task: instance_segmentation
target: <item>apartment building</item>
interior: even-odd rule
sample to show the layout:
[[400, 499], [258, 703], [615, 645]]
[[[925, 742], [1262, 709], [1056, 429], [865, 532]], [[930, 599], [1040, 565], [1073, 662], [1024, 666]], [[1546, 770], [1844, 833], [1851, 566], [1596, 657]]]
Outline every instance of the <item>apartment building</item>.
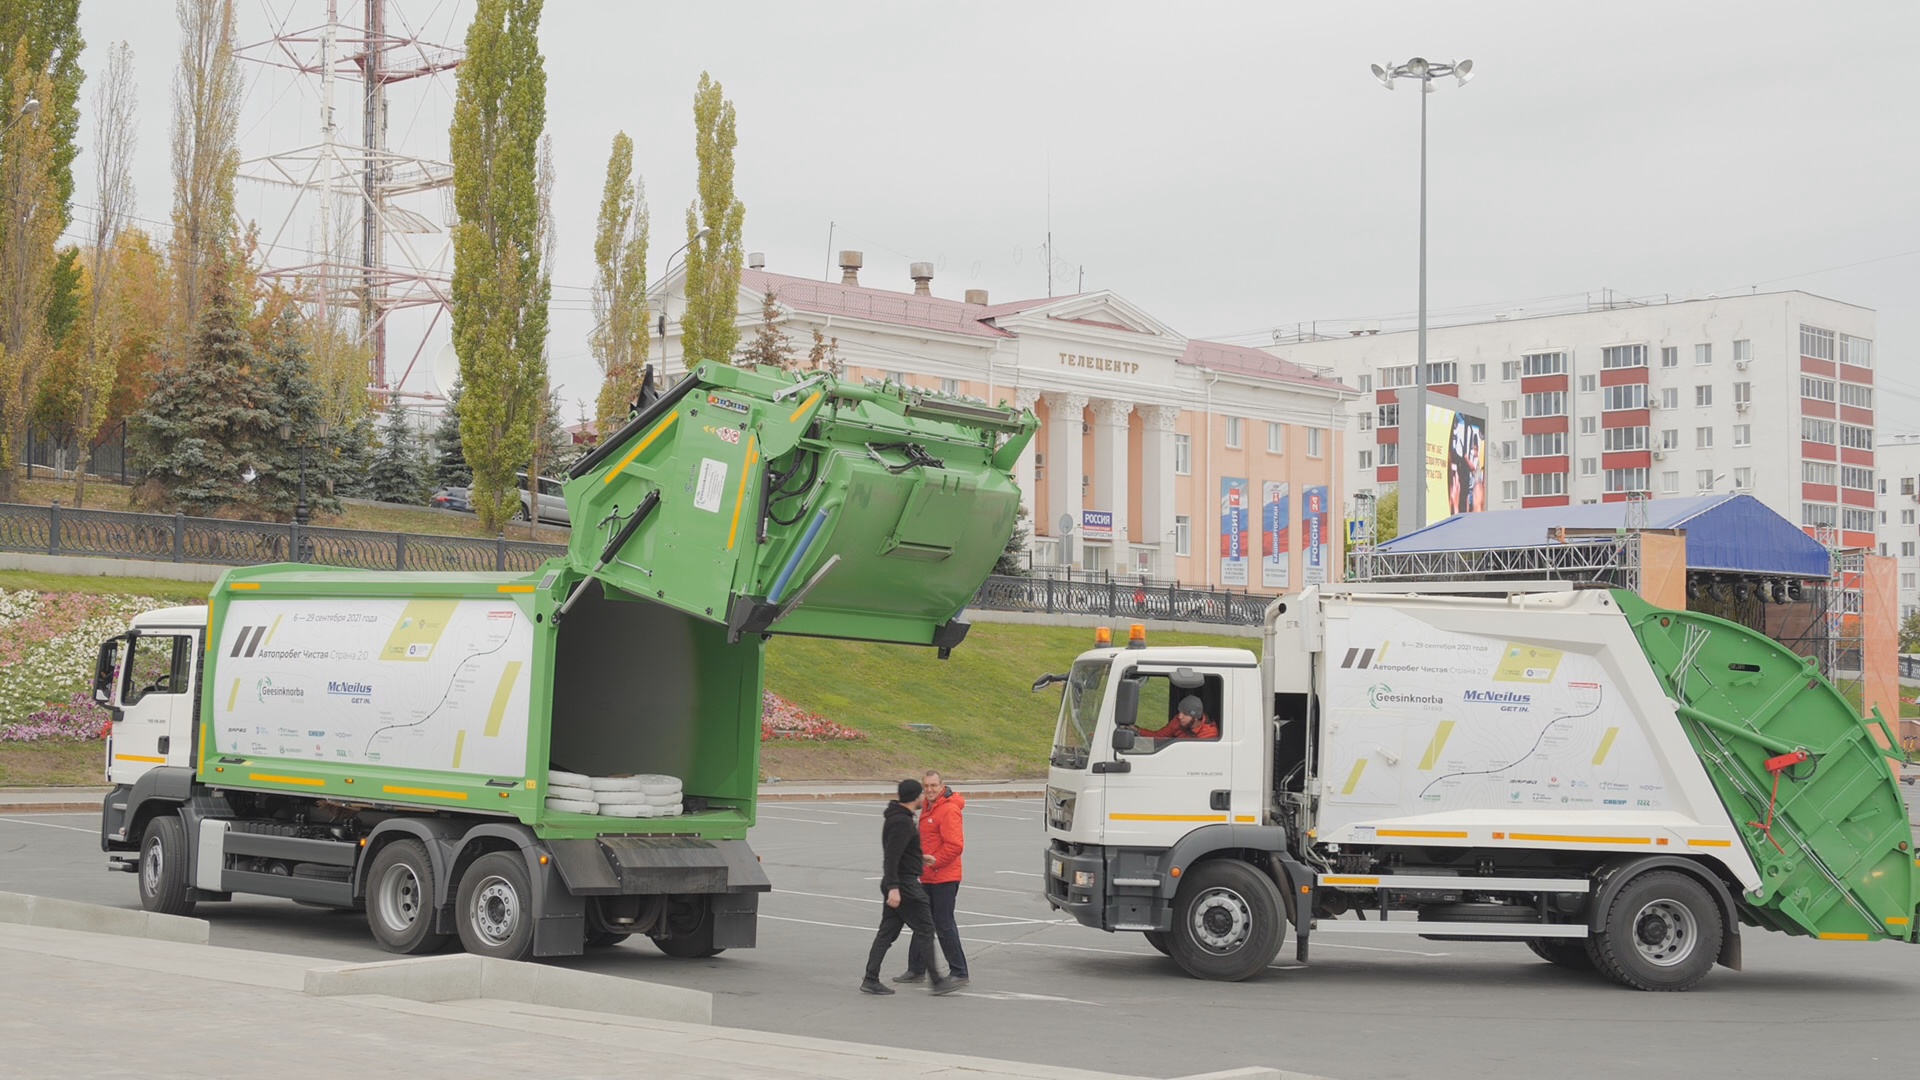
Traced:
[[1879, 438], [1876, 451], [1879, 468], [1878, 554], [1897, 559], [1900, 612], [1902, 619], [1920, 610], [1920, 527], [1915, 521], [1920, 515], [1920, 434], [1883, 434]]

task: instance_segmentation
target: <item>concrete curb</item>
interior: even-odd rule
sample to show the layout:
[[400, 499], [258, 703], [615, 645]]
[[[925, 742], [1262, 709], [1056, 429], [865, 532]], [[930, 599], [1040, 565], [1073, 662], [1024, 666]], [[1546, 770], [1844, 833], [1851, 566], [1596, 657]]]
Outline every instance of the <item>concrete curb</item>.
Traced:
[[426, 1002], [487, 998], [540, 1006], [706, 1025], [712, 1024], [712, 995], [704, 992], [530, 963], [461, 954], [309, 969], [305, 975], [304, 992], [314, 996], [375, 995]]
[[33, 803], [0, 803], [0, 815], [40, 813], [64, 813], [100, 811], [100, 802], [62, 802], [50, 803], [37, 802]]
[[27, 894], [0, 892], [0, 921], [45, 928], [203, 945], [210, 940], [210, 926], [206, 920], [115, 908]]

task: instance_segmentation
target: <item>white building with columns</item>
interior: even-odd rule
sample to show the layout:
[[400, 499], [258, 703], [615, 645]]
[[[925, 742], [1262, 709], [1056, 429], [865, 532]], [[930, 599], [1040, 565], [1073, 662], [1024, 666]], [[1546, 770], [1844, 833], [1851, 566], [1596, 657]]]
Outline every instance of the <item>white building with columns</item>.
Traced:
[[[1042, 428], [1019, 464], [1018, 478], [1029, 519], [1033, 563], [1272, 593], [1337, 576], [1343, 556], [1338, 473], [1345, 416], [1356, 390], [1259, 350], [1188, 339], [1111, 291], [993, 304], [980, 289], [957, 301], [932, 295], [932, 264], [916, 263], [899, 290], [860, 284], [861, 253], [843, 252], [841, 281], [825, 282], [768, 272], [756, 255], [742, 276], [739, 304], [742, 348], [753, 337], [767, 292], [776, 296], [778, 326], [804, 358], [817, 330], [832, 343], [850, 378], [887, 379], [919, 391], [962, 395], [1035, 410]], [[681, 373], [677, 319], [683, 309], [684, 277], [675, 275], [660, 292], [667, 322], [651, 359], [672, 379]]]

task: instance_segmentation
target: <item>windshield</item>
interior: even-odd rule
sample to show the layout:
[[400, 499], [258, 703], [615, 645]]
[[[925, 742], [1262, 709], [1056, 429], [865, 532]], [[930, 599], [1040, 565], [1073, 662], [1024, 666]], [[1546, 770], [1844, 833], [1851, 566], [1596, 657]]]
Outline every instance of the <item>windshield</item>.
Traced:
[[1106, 659], [1079, 660], [1074, 666], [1068, 678], [1050, 761], [1056, 767], [1075, 769], [1084, 768], [1088, 762], [1091, 737], [1101, 711], [1112, 663]]

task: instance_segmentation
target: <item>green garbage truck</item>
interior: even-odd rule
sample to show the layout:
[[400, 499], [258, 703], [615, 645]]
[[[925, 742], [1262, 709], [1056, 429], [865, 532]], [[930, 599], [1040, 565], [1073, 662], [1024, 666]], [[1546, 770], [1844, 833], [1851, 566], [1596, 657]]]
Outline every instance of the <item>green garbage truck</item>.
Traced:
[[705, 364], [665, 391], [645, 390], [631, 420], [575, 465], [564, 490], [573, 530], [568, 551], [530, 573], [362, 571], [286, 563], [231, 569], [217, 581], [206, 606], [149, 611], [100, 648], [93, 692], [113, 713], [100, 841], [113, 867], [134, 873], [146, 909], [178, 914], [246, 892], [335, 909], [362, 909], [379, 944], [400, 954], [433, 951], [456, 936], [468, 952], [506, 958], [565, 955], [646, 933], [669, 955], [702, 956], [754, 944], [758, 895], [771, 886], [744, 837], [755, 818], [765, 647], [772, 634], [795, 634], [926, 646], [946, 655], [968, 630], [959, 616], [1007, 544], [1020, 500], [1011, 469], [1037, 426], [1031, 414], [894, 386]]
[[1748, 628], [1699, 613], [1658, 609], [1622, 589], [1578, 589], [1568, 583], [1439, 583], [1326, 585], [1277, 599], [1267, 608], [1263, 657], [1241, 649], [1102, 645], [1034, 686], [1065, 682], [1046, 791], [1045, 892], [1052, 906], [1099, 930], [1138, 932], [1191, 976], [1237, 981], [1267, 968], [1291, 927], [1302, 964], [1315, 940], [1362, 944], [1387, 936], [1523, 943], [1539, 958], [1642, 990], [1688, 990], [1718, 965], [1740, 968], [1742, 926], [1836, 941], [1916, 941], [1920, 870], [1894, 761], [1901, 753], [1884, 719], [1862, 717], [1809, 660]]

